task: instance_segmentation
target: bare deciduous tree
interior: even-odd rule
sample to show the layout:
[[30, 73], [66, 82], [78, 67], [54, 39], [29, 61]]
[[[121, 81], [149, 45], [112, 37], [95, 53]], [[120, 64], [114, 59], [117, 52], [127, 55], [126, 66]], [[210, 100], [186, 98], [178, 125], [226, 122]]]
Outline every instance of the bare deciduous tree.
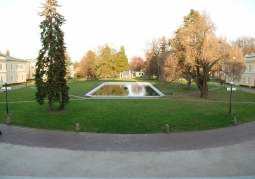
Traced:
[[151, 77], [154, 75], [158, 77], [159, 79], [164, 80], [164, 65], [169, 55], [169, 42], [165, 39], [167, 38], [163, 37], [158, 39], [153, 39], [152, 42], [148, 42], [146, 52], [145, 50], [146, 60], [146, 66], [145, 75], [149, 77]]
[[245, 59], [242, 52], [241, 52], [237, 46], [232, 46], [229, 44], [225, 42], [221, 42], [226, 44], [224, 46], [227, 58], [224, 60], [222, 60], [222, 65], [223, 63], [222, 69], [221, 69], [223, 73], [227, 75], [231, 80], [240, 80], [241, 78], [241, 74], [244, 72], [246, 64]]
[[244, 37], [240, 37], [236, 39], [236, 40], [231, 43], [235, 46], [236, 46], [242, 51], [243, 55], [248, 55], [254, 53], [255, 53], [255, 38], [251, 37], [247, 37], [243, 36]]
[[92, 51], [88, 51], [87, 53], [82, 59], [80, 63], [80, 67], [79, 76], [85, 77], [88, 78], [94, 78], [96, 77], [96, 73], [95, 68], [96, 68], [95, 64], [95, 60], [96, 56], [94, 52]]
[[130, 70], [133, 71], [139, 71], [144, 70], [144, 61], [141, 57], [133, 56], [131, 59], [129, 65], [130, 63]]

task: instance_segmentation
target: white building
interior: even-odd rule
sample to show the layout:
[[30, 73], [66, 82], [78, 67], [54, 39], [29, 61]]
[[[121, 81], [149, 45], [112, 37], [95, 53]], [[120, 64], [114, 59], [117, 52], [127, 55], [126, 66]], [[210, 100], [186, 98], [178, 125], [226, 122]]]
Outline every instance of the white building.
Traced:
[[[1, 86], [7, 81], [8, 84], [21, 83], [26, 82], [26, 80], [30, 79], [34, 79], [36, 62], [37, 62], [37, 59], [21, 59], [13, 57], [0, 53], [0, 86]], [[74, 65], [72, 62], [69, 67], [70, 75], [70, 77], [74, 77], [76, 72], [74, 69]]]
[[245, 56], [246, 62], [246, 68], [243, 74], [242, 75], [241, 80], [239, 82], [240, 85], [243, 85], [251, 87], [255, 87], [255, 54], [250, 54], [252, 55], [247, 55]]
[[0, 53], [0, 85], [2, 85], [6, 82], [9, 84], [17, 83], [21, 83], [26, 82], [27, 79], [34, 79], [33, 74], [35, 74], [35, 66], [36, 60], [26, 60], [15, 58], [16, 57], [7, 56], [4, 54]]
[[140, 71], [134, 71], [133, 74], [134, 77], [141, 77], [145, 74], [144, 73], [141, 69]]
[[35, 72], [35, 68], [37, 60], [38, 59], [25, 59], [26, 63], [27, 61], [26, 66], [26, 74], [27, 74], [26, 78], [29, 79], [34, 79]]
[[[245, 57], [246, 63], [246, 67], [244, 72], [242, 73], [241, 78], [239, 81], [235, 80], [234, 83], [236, 85], [242, 85], [251, 87], [255, 87], [255, 54], [250, 54], [252, 55], [246, 55]], [[231, 80], [231, 78], [227, 76], [226, 77], [226, 82], [230, 82]]]

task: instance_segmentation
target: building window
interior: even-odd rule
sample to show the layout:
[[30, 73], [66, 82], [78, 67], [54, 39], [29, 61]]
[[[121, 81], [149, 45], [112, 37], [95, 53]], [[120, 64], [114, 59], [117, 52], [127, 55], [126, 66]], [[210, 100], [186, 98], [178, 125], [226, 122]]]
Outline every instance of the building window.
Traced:
[[11, 77], [11, 81], [13, 82], [14, 81], [14, 77], [12, 75]]
[[248, 65], [248, 72], [252, 71], [251, 70], [251, 65]]
[[250, 84], [250, 78], [248, 76], [247, 83], [248, 84]]
[[11, 65], [11, 69], [13, 69], [12, 63]]
[[1, 82], [3, 82], [3, 77], [1, 75]]
[[0, 70], [3, 70], [3, 66], [4, 65], [0, 64]]
[[243, 77], [243, 84], [245, 84], [245, 77]]
[[16, 69], [18, 69], [18, 65], [16, 65]]
[[22, 82], [24, 79], [23, 74], [22, 76]]
[[6, 65], [6, 71], [7, 69], [7, 63]]

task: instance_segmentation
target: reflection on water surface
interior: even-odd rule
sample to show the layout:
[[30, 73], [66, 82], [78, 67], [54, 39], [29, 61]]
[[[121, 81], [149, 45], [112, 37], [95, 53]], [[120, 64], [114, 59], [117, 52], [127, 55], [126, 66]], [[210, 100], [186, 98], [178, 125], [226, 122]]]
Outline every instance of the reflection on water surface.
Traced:
[[150, 86], [142, 84], [133, 84], [127, 83], [129, 84], [107, 84], [98, 89], [97, 91], [92, 94], [92, 95], [99, 96], [159, 96], [159, 94], [150, 87]]

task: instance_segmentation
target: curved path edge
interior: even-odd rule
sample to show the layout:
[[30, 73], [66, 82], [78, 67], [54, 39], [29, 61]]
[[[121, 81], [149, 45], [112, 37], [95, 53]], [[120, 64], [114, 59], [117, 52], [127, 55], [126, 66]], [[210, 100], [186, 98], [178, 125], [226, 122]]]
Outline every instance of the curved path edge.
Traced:
[[120, 134], [102, 134], [78, 132], [69, 132], [48, 130], [28, 128], [9, 125], [0, 124], [0, 129], [3, 134], [0, 138], [0, 143], [5, 143], [35, 147], [58, 148], [73, 150], [98, 151], [167, 151], [188, 150], [192, 150], [227, 146], [255, 140], [255, 122], [250, 122], [250, 123], [224, 128], [193, 132], [188, 132], [164, 134], [130, 134], [126, 135]]

